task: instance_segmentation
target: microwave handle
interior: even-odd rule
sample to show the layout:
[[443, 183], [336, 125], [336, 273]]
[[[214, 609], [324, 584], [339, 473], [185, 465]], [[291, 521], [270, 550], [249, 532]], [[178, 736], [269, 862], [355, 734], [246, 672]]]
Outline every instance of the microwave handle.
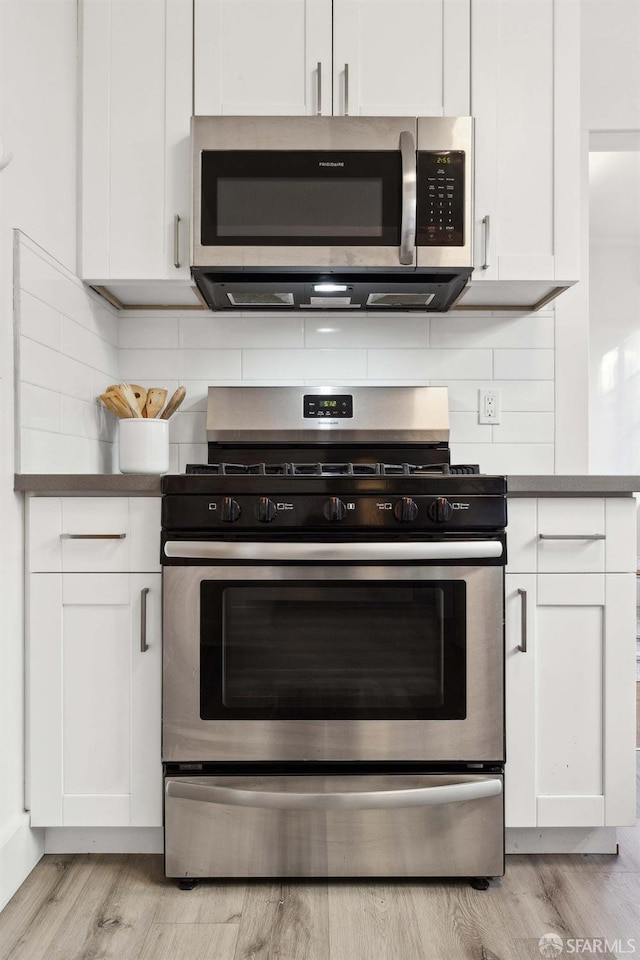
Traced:
[[410, 265], [414, 264], [416, 225], [417, 183], [416, 148], [412, 132], [403, 130], [400, 134], [400, 147], [402, 167], [402, 205], [400, 263], [404, 265]]

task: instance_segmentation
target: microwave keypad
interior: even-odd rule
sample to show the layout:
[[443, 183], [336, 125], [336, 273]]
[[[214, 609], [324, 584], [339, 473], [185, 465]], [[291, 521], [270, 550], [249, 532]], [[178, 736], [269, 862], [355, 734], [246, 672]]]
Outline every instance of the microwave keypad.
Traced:
[[464, 246], [464, 177], [465, 155], [464, 151], [419, 151], [417, 165], [418, 200], [417, 205], [417, 245], [422, 246]]

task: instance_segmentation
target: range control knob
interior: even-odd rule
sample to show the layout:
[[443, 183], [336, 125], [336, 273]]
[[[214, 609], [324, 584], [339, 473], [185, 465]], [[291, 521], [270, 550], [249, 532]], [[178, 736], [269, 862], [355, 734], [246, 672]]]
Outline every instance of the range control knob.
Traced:
[[403, 522], [411, 522], [416, 519], [418, 512], [417, 504], [410, 498], [405, 497], [396, 502], [394, 509], [394, 514], [397, 520]]
[[225, 497], [222, 506], [222, 520], [225, 522], [236, 522], [239, 518], [241, 514], [241, 508], [237, 501], [229, 497]]
[[323, 512], [326, 519], [332, 522], [339, 522], [343, 520], [346, 514], [346, 507], [343, 501], [336, 497], [332, 497], [324, 504]]
[[450, 503], [444, 498], [440, 497], [432, 501], [429, 506], [428, 511], [429, 518], [433, 521], [441, 523], [449, 520], [453, 513], [453, 509]]
[[269, 523], [275, 520], [276, 516], [276, 507], [273, 501], [265, 497], [259, 499], [256, 510], [257, 519], [261, 522], [265, 523]]

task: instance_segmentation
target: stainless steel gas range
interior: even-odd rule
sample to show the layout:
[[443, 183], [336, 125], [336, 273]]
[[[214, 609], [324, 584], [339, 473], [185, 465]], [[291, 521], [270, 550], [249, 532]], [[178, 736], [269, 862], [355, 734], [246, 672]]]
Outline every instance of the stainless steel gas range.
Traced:
[[162, 554], [164, 601], [163, 678], [163, 759], [165, 767], [165, 872], [187, 884], [201, 877], [278, 877], [467, 876], [478, 881], [504, 873], [503, 778], [504, 748], [503, 631], [506, 504], [504, 477], [481, 476], [474, 467], [451, 467], [446, 388], [287, 388], [210, 388], [208, 414], [209, 464], [189, 467], [186, 475], [164, 477]]

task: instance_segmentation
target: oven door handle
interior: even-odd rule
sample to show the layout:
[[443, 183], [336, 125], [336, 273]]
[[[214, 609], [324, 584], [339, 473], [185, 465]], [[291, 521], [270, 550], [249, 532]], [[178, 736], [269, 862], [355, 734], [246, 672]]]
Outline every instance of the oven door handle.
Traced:
[[500, 795], [502, 791], [501, 779], [491, 778], [437, 786], [384, 791], [318, 793], [303, 793], [256, 790], [180, 781], [168, 779], [165, 786], [166, 795], [173, 798], [231, 806], [254, 807], [281, 810], [354, 810], [419, 807], [483, 799]]
[[167, 541], [164, 545], [164, 553], [167, 558], [214, 560], [275, 561], [412, 561], [469, 560], [499, 558], [503, 556], [503, 543], [499, 540], [475, 540], [471, 541], [436, 542], [332, 542], [328, 543], [310, 542], [277, 542]]

